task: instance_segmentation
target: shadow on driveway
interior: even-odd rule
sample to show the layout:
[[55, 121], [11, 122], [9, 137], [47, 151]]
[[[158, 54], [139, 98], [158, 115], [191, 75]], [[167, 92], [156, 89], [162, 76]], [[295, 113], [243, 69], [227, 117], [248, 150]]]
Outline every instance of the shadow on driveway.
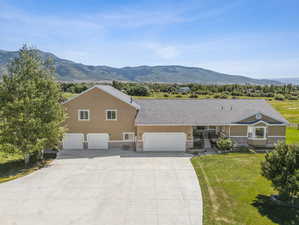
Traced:
[[124, 158], [145, 158], [150, 157], [148, 158], [157, 157], [183, 157], [188, 158], [192, 157], [192, 155], [184, 152], [138, 152], [127, 150], [113, 149], [105, 150], [101, 150], [97, 149], [89, 150], [85, 149], [87, 150], [61, 150], [58, 154], [57, 159], [66, 159], [87, 158], [92, 158], [107, 157], [116, 156]]
[[252, 205], [257, 208], [260, 214], [267, 217], [276, 224], [285, 225], [298, 225], [299, 223], [299, 209], [292, 208], [280, 206], [273, 205], [271, 201], [269, 196], [262, 195], [258, 195]]

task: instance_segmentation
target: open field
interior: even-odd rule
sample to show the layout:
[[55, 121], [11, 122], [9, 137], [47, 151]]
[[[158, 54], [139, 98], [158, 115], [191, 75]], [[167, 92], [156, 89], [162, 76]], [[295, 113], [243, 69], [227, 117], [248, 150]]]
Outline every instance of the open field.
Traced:
[[268, 181], [260, 175], [260, 163], [264, 158], [264, 154], [247, 154], [231, 153], [229, 154], [224, 154], [196, 157], [192, 158], [192, 163], [196, 171], [203, 192], [204, 220], [204, 225], [272, 225], [276, 224], [291, 225], [299, 224], [299, 209], [292, 209], [270, 205], [269, 196], [275, 192]]
[[272, 101], [270, 102], [272, 106], [278, 110], [287, 120], [291, 123], [299, 124], [299, 102], [298, 100], [294, 101], [290, 100], [287, 100], [283, 101]]

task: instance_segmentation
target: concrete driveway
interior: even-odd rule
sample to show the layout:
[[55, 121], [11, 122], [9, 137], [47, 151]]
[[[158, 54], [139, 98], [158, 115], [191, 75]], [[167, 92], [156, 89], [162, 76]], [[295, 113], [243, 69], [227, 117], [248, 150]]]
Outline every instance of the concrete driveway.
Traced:
[[96, 150], [81, 151], [70, 150], [61, 152], [58, 158], [51, 165], [32, 174], [16, 180], [0, 184], [0, 225], [65, 225], [69, 224], [80, 225], [183, 225], [202, 225], [202, 204], [200, 188], [194, 171], [190, 162], [190, 155], [182, 153], [158, 153], [154, 154], [112, 150], [108, 152]]

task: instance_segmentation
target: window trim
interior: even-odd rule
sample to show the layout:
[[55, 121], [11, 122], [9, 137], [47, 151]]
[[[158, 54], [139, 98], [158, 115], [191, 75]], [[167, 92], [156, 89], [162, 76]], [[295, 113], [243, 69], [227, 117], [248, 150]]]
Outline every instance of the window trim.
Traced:
[[[122, 133], [123, 135], [122, 134], [123, 141], [135, 141], [135, 132], [124, 132]], [[133, 139], [125, 139], [125, 135], [127, 134], [131, 135], [129, 134], [133, 135]]]
[[[88, 109], [78, 109], [78, 120], [81, 121], [90, 121], [90, 110]], [[81, 116], [81, 111], [87, 111], [88, 113], [88, 119], [81, 119], [80, 114]]]
[[[113, 109], [106, 109], [105, 112], [106, 116], [106, 120], [111, 121], [117, 121], [118, 117], [118, 112], [117, 111], [119, 110]], [[114, 111], [115, 113], [115, 119], [109, 119], [108, 116], [108, 112], [110, 111]]]
[[[267, 138], [267, 127], [265, 126], [249, 126], [248, 129], [248, 139], [257, 140], [266, 140]], [[256, 136], [256, 130], [257, 128], [261, 128], [264, 129], [264, 137], [261, 138], [257, 137]], [[255, 131], [250, 133], [252, 133], [252, 137], [249, 137], [250, 130]]]

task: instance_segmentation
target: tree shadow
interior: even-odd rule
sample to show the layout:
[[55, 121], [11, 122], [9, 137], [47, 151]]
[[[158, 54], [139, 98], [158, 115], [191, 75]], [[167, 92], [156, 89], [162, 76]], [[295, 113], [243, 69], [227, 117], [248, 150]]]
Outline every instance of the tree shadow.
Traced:
[[282, 206], [279, 206], [273, 203], [269, 196], [263, 195], [258, 195], [252, 204], [252, 205], [257, 208], [260, 214], [267, 217], [275, 223], [277, 224], [284, 225], [298, 225], [299, 223], [299, 210], [298, 208], [294, 208]]

